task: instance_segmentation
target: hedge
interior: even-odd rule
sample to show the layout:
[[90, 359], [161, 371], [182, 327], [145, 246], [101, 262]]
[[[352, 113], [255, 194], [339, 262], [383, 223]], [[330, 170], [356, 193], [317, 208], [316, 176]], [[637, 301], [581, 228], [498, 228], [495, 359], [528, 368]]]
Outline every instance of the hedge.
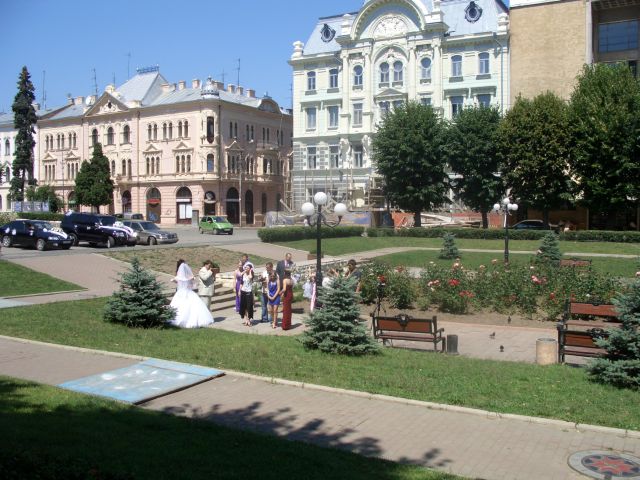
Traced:
[[[262, 242], [268, 243], [282, 241], [291, 241], [307, 239], [315, 239], [317, 230], [315, 227], [304, 227], [284, 227], [264, 228], [258, 229], [258, 235]], [[357, 237], [363, 236], [364, 231], [364, 227], [356, 226], [338, 226], [333, 228], [327, 227], [321, 227], [321, 234], [322, 238]]]
[[64, 214], [47, 212], [0, 212], [0, 225], [3, 225], [18, 218], [25, 219], [37, 220], [52, 221], [62, 221]]
[[[369, 237], [409, 237], [432, 238], [442, 238], [446, 232], [454, 234], [457, 239], [504, 239], [504, 230], [500, 228], [487, 229], [465, 228], [408, 228], [395, 230], [391, 228], [370, 228], [366, 231]], [[640, 231], [618, 231], [580, 230], [559, 233], [559, 240], [586, 242], [591, 241], [629, 243], [640, 243]], [[543, 230], [509, 230], [509, 238], [516, 240], [540, 240], [549, 231]]]

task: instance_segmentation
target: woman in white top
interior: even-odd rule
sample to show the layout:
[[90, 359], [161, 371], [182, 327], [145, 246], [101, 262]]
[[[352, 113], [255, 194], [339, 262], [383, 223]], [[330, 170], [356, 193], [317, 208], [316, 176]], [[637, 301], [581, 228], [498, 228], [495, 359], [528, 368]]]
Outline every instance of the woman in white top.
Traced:
[[211, 313], [197, 294], [193, 291], [195, 278], [191, 269], [183, 260], [179, 260], [176, 276], [171, 280], [177, 283], [177, 290], [170, 303], [171, 307], [176, 308], [176, 313], [175, 318], [170, 322], [174, 325], [183, 328], [193, 328], [204, 327], [214, 322]]
[[251, 262], [246, 262], [243, 267], [243, 272], [240, 278], [241, 282], [240, 289], [240, 308], [239, 312], [245, 326], [252, 326], [254, 302], [253, 293], [253, 282], [254, 278], [253, 265]]

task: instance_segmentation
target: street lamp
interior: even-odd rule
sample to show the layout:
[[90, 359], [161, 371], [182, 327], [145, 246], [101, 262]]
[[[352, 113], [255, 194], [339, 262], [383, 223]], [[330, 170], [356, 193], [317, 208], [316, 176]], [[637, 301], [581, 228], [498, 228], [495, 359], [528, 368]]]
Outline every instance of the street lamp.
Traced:
[[316, 252], [317, 259], [316, 266], [316, 275], [315, 279], [316, 287], [316, 299], [322, 284], [322, 269], [321, 260], [322, 256], [321, 245], [321, 227], [323, 224], [329, 227], [334, 227], [340, 224], [342, 218], [347, 212], [347, 206], [342, 203], [337, 203], [334, 207], [334, 212], [338, 217], [338, 222], [329, 222], [321, 209], [328, 203], [328, 196], [323, 192], [317, 192], [314, 196], [313, 200], [317, 206], [317, 210], [313, 203], [309, 202], [305, 202], [301, 208], [302, 215], [305, 215], [310, 226], [316, 226], [316, 239], [317, 243]]
[[518, 211], [518, 206], [516, 203], [512, 203], [508, 197], [505, 197], [501, 203], [494, 204], [493, 209], [494, 212], [504, 214], [505, 243], [504, 252], [504, 260], [505, 264], [509, 263], [509, 251], [508, 244], [509, 240], [508, 225], [508, 218], [512, 213]]

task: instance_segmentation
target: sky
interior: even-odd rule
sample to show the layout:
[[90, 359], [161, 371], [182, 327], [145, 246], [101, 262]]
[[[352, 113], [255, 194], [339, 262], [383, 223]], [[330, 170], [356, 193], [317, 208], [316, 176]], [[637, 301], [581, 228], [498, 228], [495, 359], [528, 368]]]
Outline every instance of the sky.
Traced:
[[0, 35], [2, 50], [2, 67], [0, 71], [0, 112], [9, 112], [17, 91], [17, 81], [22, 67], [27, 66], [33, 83], [37, 102], [43, 105], [43, 76], [47, 108], [65, 105], [69, 94], [74, 97], [94, 94], [96, 82], [99, 96], [108, 84], [122, 85], [140, 67], [159, 66], [161, 74], [172, 84], [184, 79], [189, 87], [193, 78], [204, 80], [209, 76], [221, 81], [223, 72], [225, 83], [237, 83], [238, 75], [237, 66], [240, 58], [240, 85], [255, 90], [258, 97], [267, 93], [283, 107], [290, 109], [292, 72], [288, 61], [293, 51], [292, 42], [299, 40], [306, 43], [319, 17], [358, 11], [363, 0], [274, 0], [270, 2], [255, 0], [207, 0], [195, 2], [155, 0], [0, 0], [3, 23]]

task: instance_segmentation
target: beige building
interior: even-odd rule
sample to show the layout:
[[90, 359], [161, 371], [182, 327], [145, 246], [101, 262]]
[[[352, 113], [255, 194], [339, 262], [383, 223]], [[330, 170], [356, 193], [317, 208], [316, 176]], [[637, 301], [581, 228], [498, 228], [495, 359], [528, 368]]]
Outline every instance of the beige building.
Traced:
[[511, 89], [512, 103], [519, 94], [529, 98], [549, 90], [568, 100], [573, 90], [576, 78], [586, 63], [624, 61], [636, 72], [639, 51], [638, 46], [639, 37], [638, 24], [640, 17], [640, 0], [512, 0], [510, 11]]
[[194, 79], [188, 87], [184, 80], [172, 85], [154, 68], [140, 69], [135, 76], [119, 87], [108, 85], [102, 95], [70, 99], [67, 107], [39, 118], [36, 156], [39, 160], [39, 183], [54, 185], [67, 207], [76, 209], [74, 181], [83, 161], [90, 159], [93, 145], [101, 143], [105, 154], [109, 159], [115, 188], [113, 202], [108, 209], [110, 213], [141, 212], [150, 220], [165, 224], [191, 223], [193, 217], [208, 215], [227, 215], [233, 224], [261, 225], [265, 212], [279, 209], [289, 190], [288, 177], [291, 148], [292, 116], [269, 97], [257, 98], [253, 90], [230, 84], [226, 86], [210, 79], [204, 84]]

